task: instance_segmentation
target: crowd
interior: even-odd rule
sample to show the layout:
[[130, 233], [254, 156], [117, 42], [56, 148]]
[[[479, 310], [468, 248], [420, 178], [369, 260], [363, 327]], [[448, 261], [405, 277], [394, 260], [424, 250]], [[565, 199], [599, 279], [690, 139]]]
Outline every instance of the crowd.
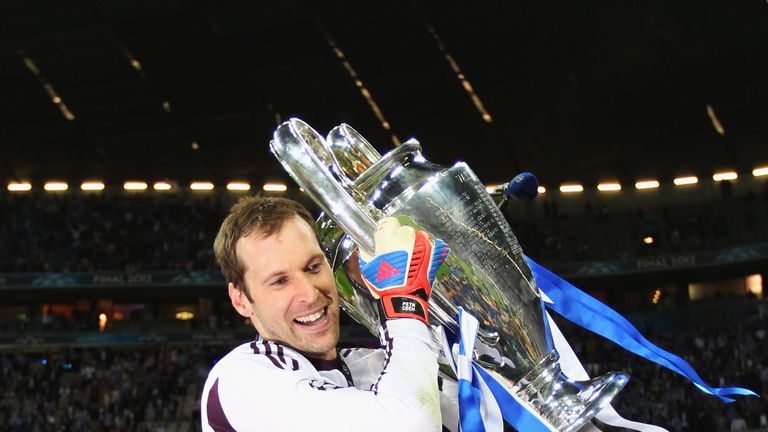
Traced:
[[[65, 348], [48, 351], [0, 351], [0, 426], [9, 431], [118, 431], [177, 432], [198, 430], [200, 386], [214, 361], [228, 351], [229, 347], [196, 344], [176, 345], [159, 344], [140, 347]], [[16, 195], [0, 194], [0, 273], [24, 272], [131, 271], [156, 270], [216, 270], [210, 248], [218, 226], [233, 198], [220, 195], [201, 196], [136, 194], [90, 195], [80, 194], [52, 195], [42, 194]], [[609, 211], [602, 203], [588, 202], [583, 213], [563, 214], [546, 201], [544, 216], [510, 220], [526, 254], [545, 263], [616, 259], [711, 250], [768, 241], [768, 197], [751, 194], [740, 197], [724, 196], [712, 201], [642, 209]], [[564, 330], [592, 375], [609, 370], [626, 370], [633, 378], [613, 404], [626, 417], [665, 426], [672, 431], [725, 431], [768, 426], [768, 403], [763, 398], [742, 398], [730, 405], [698, 391], [693, 385], [673, 373], [624, 352], [596, 336], [565, 326]], [[664, 349], [681, 354], [714, 386], [745, 386], [764, 396], [768, 390], [768, 316], [764, 311], [737, 321], [710, 322], [708, 326], [645, 334]], [[67, 321], [42, 323], [50, 327], [79, 329], [78, 319], [93, 327], [94, 315]], [[18, 331], [16, 322], [0, 327], [0, 331]], [[643, 237], [654, 237], [651, 245], [642, 242]]]
[[2, 392], [0, 396], [0, 425], [8, 432], [77, 431], [128, 431], [165, 432], [198, 430], [201, 386], [214, 359], [221, 355], [223, 348], [198, 346], [171, 347], [159, 345], [127, 349], [101, 347], [97, 349], [65, 349], [49, 352], [0, 352], [0, 377]]
[[[603, 201], [586, 201], [584, 211], [577, 214], [560, 213], [553, 202], [546, 202], [543, 217], [511, 217], [510, 222], [526, 254], [543, 263], [557, 263], [628, 259], [653, 256], [682, 254], [717, 250], [731, 247], [768, 242], [768, 225], [763, 222], [768, 219], [768, 192], [761, 194], [751, 192], [743, 196], [727, 196], [701, 202], [619, 210], [609, 210]], [[647, 238], [653, 239], [649, 244], [643, 241]]]
[[[61, 195], [41, 194], [17, 195], [0, 193], [0, 272], [155, 271], [216, 270], [210, 247], [219, 224], [235, 197], [218, 194], [195, 196], [180, 194], [155, 195], [149, 194], [69, 194]], [[729, 196], [706, 202], [630, 210], [608, 210], [603, 202], [585, 201], [585, 211], [572, 214], [558, 212], [554, 202], [545, 197], [542, 214], [535, 217], [511, 217], [511, 223], [527, 255], [545, 264], [597, 260], [631, 259], [637, 257], [709, 250], [768, 241], [768, 225], [760, 222], [768, 219], [768, 195], [751, 193], [741, 197]], [[653, 244], [642, 243], [644, 237], [653, 237]]]
[[232, 200], [220, 195], [197, 197], [170, 194], [158, 196], [140, 194], [126, 195], [88, 195], [82, 194], [50, 195], [38, 194], [22, 195], [0, 194], [0, 272], [71, 272], [82, 271], [203, 270], [216, 268], [212, 258], [212, 242], [219, 225]]
[[[695, 326], [676, 331], [643, 331], [648, 338], [661, 347], [684, 358], [701, 376], [704, 381], [715, 387], [738, 386], [752, 390], [761, 397], [736, 397], [734, 403], [725, 403], [713, 396], [705, 394], [679, 375], [646, 360], [622, 350], [608, 341], [588, 332], [566, 327], [565, 331], [591, 376], [611, 370], [623, 370], [629, 373], [630, 381], [613, 403], [618, 412], [627, 418], [663, 426], [672, 432], [691, 431], [726, 431], [768, 428], [768, 401], [764, 398], [768, 391], [768, 303], [757, 302], [760, 312], [743, 316], [708, 320], [708, 324]], [[616, 430], [606, 427], [608, 431]]]
[[[229, 350], [228, 346], [195, 344], [175, 345], [159, 344], [136, 347], [67, 348], [42, 352], [18, 351], [0, 351], [0, 422], [7, 431], [122, 431], [177, 432], [199, 430], [199, 395], [205, 376], [216, 360]], [[613, 402], [620, 413], [628, 418], [660, 425], [673, 432], [727, 431], [768, 426], [768, 401], [763, 398], [740, 398], [732, 404], [726, 404], [697, 390], [694, 385], [675, 374], [621, 350], [607, 341], [563, 323], [562, 328], [592, 376], [611, 370], [625, 370], [631, 375], [631, 381]], [[704, 380], [715, 386], [744, 386], [762, 395], [768, 394], [768, 313], [747, 315], [741, 321], [724, 321], [675, 331], [646, 332], [647, 336], [661, 347], [682, 355], [702, 376]], [[605, 431], [617, 430], [604, 426]]]

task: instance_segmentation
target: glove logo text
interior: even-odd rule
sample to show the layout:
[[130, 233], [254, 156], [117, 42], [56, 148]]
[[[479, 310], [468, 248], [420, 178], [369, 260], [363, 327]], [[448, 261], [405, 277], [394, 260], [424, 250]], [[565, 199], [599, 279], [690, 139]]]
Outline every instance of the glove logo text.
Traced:
[[393, 276], [400, 274], [400, 270], [394, 267], [386, 261], [382, 261], [376, 275], [376, 282], [381, 282], [386, 279]]

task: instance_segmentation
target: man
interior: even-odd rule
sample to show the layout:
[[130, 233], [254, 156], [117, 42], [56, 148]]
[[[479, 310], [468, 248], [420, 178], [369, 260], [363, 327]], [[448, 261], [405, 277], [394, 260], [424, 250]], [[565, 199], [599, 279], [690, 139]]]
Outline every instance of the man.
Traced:
[[214, 366], [204, 386], [201, 411], [203, 431], [431, 431], [441, 429], [440, 402], [437, 385], [437, 355], [427, 323], [427, 304], [435, 271], [448, 252], [447, 246], [423, 232], [402, 226], [393, 218], [385, 218], [378, 226], [375, 257], [361, 256], [361, 270], [366, 284], [380, 303], [382, 350], [345, 350], [340, 354], [336, 347], [339, 337], [339, 303], [332, 271], [319, 244], [311, 215], [299, 204], [287, 199], [248, 197], [237, 202], [223, 223], [214, 244], [216, 258], [227, 280], [232, 305], [242, 316], [250, 318], [257, 332], [256, 341], [238, 346]]

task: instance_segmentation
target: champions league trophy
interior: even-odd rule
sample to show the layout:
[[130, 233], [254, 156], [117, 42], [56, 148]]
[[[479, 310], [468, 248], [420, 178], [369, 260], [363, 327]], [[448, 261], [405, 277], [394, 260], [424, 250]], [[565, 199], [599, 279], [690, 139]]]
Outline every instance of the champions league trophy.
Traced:
[[457, 316], [459, 307], [477, 317], [480, 325], [473, 359], [552, 431], [575, 431], [586, 423], [619, 392], [628, 379], [623, 373], [611, 373], [586, 381], [573, 381], [564, 376], [558, 363], [558, 354], [549, 344], [540, 292], [513, 232], [482, 184], [465, 163], [460, 162], [449, 168], [430, 163], [421, 155], [418, 141], [410, 140], [382, 156], [361, 136], [346, 124], [333, 128], [326, 140], [302, 120], [292, 119], [277, 127], [270, 147], [289, 174], [324, 211], [318, 222], [321, 243], [334, 271], [342, 309], [377, 336], [379, 323], [377, 308], [362, 280], [358, 266], [357, 247], [373, 254], [376, 220], [393, 214], [403, 222], [428, 232], [450, 245], [451, 252], [437, 274], [429, 304], [431, 325], [443, 325], [447, 334], [459, 335]]

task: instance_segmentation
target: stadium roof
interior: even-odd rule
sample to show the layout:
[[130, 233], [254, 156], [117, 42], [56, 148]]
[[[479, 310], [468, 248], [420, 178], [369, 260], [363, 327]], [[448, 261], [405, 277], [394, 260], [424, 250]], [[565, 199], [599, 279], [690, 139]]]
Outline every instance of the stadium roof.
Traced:
[[[559, 1], [463, 2], [426, 1], [358, 2], [167, 0], [102, 1], [92, 0], [5, 0], [0, 7], [0, 169], [2, 180], [97, 179], [116, 182], [128, 179], [287, 179], [266, 147], [278, 120], [298, 115], [323, 133], [341, 121], [351, 124], [383, 151], [392, 146], [392, 136], [420, 139], [427, 159], [446, 164], [459, 159], [467, 161], [485, 182], [503, 181], [521, 170], [534, 171], [544, 182], [616, 180], [629, 182], [645, 176], [705, 175], [722, 168], [749, 170], [768, 161], [768, 6], [765, 1], [704, 0], [700, 2]], [[367, 91], [383, 116], [379, 118], [363, 94]]]

